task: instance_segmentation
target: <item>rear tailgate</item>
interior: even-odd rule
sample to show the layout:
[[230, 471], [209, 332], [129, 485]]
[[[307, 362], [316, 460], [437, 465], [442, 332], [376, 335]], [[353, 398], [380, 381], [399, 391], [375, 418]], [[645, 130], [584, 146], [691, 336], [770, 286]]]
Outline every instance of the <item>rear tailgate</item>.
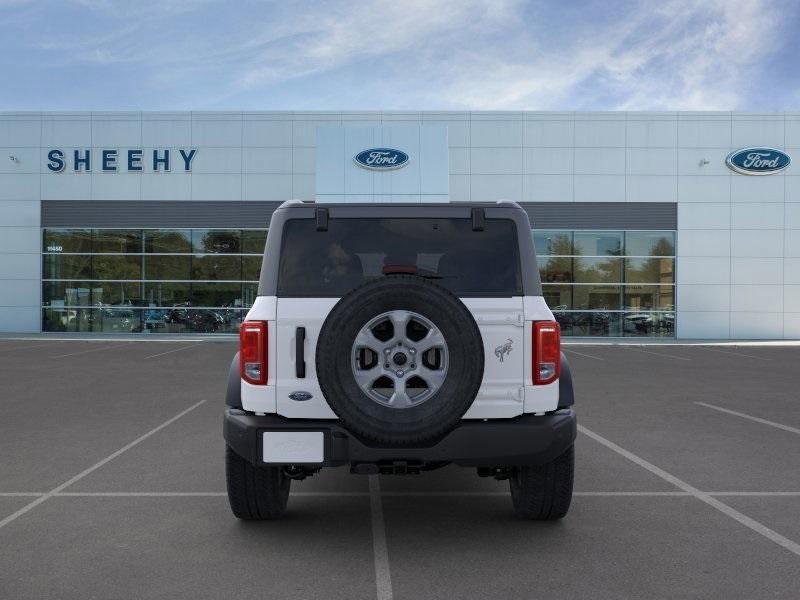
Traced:
[[484, 372], [483, 381], [475, 400], [463, 418], [507, 418], [520, 415], [524, 410], [524, 382], [525, 370], [524, 363], [525, 351], [523, 297], [510, 297], [508, 298], [466, 298], [462, 300], [474, 317], [482, 335], [484, 348]]

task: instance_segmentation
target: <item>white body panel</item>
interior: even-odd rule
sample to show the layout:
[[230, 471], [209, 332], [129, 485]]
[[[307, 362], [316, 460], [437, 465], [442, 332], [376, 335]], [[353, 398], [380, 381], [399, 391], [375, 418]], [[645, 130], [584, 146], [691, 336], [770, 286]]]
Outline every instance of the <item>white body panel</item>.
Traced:
[[[510, 418], [526, 412], [543, 412], [556, 410], [558, 401], [558, 382], [542, 386], [533, 386], [531, 369], [532, 349], [531, 320], [552, 320], [553, 316], [542, 297], [509, 297], [505, 298], [461, 298], [478, 325], [483, 339], [485, 356], [483, 381], [475, 400], [463, 418], [468, 419]], [[290, 418], [337, 419], [320, 390], [316, 375], [315, 353], [318, 336], [324, 322], [339, 298], [292, 298], [258, 297], [247, 316], [247, 320], [268, 320], [269, 344], [269, 372], [267, 386], [255, 386], [242, 382], [242, 403], [245, 410], [276, 413]], [[295, 336], [297, 327], [306, 327], [305, 349], [306, 377], [297, 379], [295, 365]], [[292, 400], [288, 395], [299, 391], [311, 393], [311, 399], [303, 401]]]
[[[277, 392], [277, 413], [287, 417], [300, 418], [335, 419], [338, 418], [328, 405], [320, 389], [316, 373], [315, 355], [318, 336], [324, 322], [331, 309], [338, 302], [338, 298], [278, 298], [278, 324], [276, 334], [279, 351], [277, 359], [278, 379], [276, 388]], [[296, 378], [295, 355], [295, 339], [297, 327], [306, 327], [305, 349], [306, 377], [301, 379]], [[304, 401], [294, 401], [289, 398], [290, 393], [304, 391], [311, 394], [311, 399]]]
[[511, 297], [509, 298], [465, 298], [461, 300], [470, 311], [479, 327], [484, 345], [484, 374], [482, 383], [475, 400], [463, 418], [474, 419], [512, 417], [522, 413], [524, 406], [524, 338], [523, 297]]

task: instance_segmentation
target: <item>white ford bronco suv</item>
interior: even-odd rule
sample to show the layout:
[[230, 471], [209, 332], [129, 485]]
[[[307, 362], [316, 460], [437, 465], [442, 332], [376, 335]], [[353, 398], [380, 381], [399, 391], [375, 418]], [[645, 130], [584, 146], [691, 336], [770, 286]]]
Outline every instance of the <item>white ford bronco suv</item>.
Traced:
[[572, 496], [576, 427], [571, 374], [560, 346], [560, 329], [543, 298], [528, 214], [516, 203], [358, 204], [319, 204], [289, 200], [274, 211], [268, 233], [257, 298], [240, 328], [240, 349], [230, 368], [224, 423], [228, 496], [233, 513], [242, 519], [273, 519], [285, 512], [291, 480], [301, 480], [325, 467], [347, 466], [357, 474], [417, 473], [452, 464], [477, 468], [478, 475], [509, 480], [514, 510], [523, 518], [545, 520], [561, 518], [567, 513]]

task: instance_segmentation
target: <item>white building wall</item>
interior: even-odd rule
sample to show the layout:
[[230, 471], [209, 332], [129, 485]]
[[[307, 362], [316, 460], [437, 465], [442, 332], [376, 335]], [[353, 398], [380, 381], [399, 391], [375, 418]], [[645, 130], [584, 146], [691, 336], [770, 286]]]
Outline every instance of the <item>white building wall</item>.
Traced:
[[[678, 202], [677, 281], [677, 333], [680, 338], [800, 338], [800, 113], [759, 114], [720, 112], [686, 113], [432, 112], [322, 112], [0, 113], [0, 331], [38, 331], [40, 315], [40, 200], [256, 200], [313, 199], [315, 195], [316, 135], [320, 124], [372, 126], [396, 123], [447, 126], [450, 195], [452, 201], [509, 199], [524, 202]], [[145, 173], [50, 173], [46, 167], [46, 150], [57, 147], [68, 153], [77, 148], [143, 148], [146, 157], [153, 148], [197, 147], [198, 152], [191, 172]], [[786, 151], [796, 162], [781, 174], [758, 177], [735, 174], [725, 167], [724, 158], [731, 150], [747, 146], [772, 146]]]
[[0, 115], [0, 331], [39, 331], [41, 316], [40, 282], [41, 261], [39, 149], [42, 132], [41, 122], [37, 115], [4, 113]]
[[[315, 176], [317, 202], [448, 202], [449, 196], [447, 127], [440, 125], [406, 121], [395, 121], [378, 125], [366, 126], [324, 125], [317, 128], [317, 136]], [[394, 148], [406, 152], [409, 158], [404, 167], [382, 171], [362, 168], [353, 158], [362, 150], [380, 147]]]

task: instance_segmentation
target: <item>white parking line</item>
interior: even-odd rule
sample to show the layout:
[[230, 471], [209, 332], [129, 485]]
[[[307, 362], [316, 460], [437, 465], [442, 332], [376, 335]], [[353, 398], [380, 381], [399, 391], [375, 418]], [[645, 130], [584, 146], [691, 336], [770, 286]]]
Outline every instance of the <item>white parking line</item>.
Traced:
[[653, 355], [671, 358], [679, 360], [689, 361], [692, 359], [662, 352], [655, 352], [639, 348], [635, 348], [630, 346], [620, 346], [628, 350], [636, 351]]
[[763, 361], [771, 361], [771, 359], [767, 358], [744, 353], [724, 350], [699, 345], [695, 347], [697, 347], [708, 351], [726, 354], [741, 357], [751, 358]]
[[369, 475], [369, 487], [374, 563], [376, 586], [377, 600], [392, 600], [393, 595], [386, 537], [386, 530], [383, 512], [379, 478], [377, 475]]
[[695, 404], [742, 418], [755, 422], [770, 426], [796, 434], [800, 435], [800, 429], [760, 418], [736, 411], [735, 411], [711, 404], [697, 401]]
[[708, 495], [713, 496], [719, 496], [723, 497], [728, 496], [737, 497], [800, 497], [800, 491], [795, 491], [783, 492], [777, 491], [773, 492], [755, 491], [745, 491], [741, 492], [733, 491], [720, 491], [716, 492], [707, 492]]
[[114, 345], [110, 346], [106, 346], [98, 348], [94, 348], [77, 352], [70, 353], [59, 355], [52, 356], [49, 358], [59, 358], [80, 355], [88, 353], [118, 348], [123, 346], [127, 346], [130, 342], [127, 343]]
[[679, 488], [738, 522], [800, 557], [800, 544], [789, 539], [731, 507], [705, 492], [701, 491], [682, 480], [583, 426], [578, 424], [578, 430], [584, 434], [671, 484]]
[[201, 405], [207, 400], [201, 400], [129, 443], [113, 453], [60, 485], [34, 500], [25, 506], [0, 521], [0, 528], [3, 527], [65, 489], [109, 462], [128, 450], [132, 448], [182, 417]]
[[164, 352], [147, 356], [143, 359], [148, 359], [157, 357], [191, 348], [197, 347], [197, 342], [193, 343], [193, 344]]
[[584, 354], [570, 349], [564, 348], [563, 349], [564, 351], [573, 354], [583, 357], [596, 360], [602, 361], [606, 360], [605, 359], [595, 356], [587, 354]]

